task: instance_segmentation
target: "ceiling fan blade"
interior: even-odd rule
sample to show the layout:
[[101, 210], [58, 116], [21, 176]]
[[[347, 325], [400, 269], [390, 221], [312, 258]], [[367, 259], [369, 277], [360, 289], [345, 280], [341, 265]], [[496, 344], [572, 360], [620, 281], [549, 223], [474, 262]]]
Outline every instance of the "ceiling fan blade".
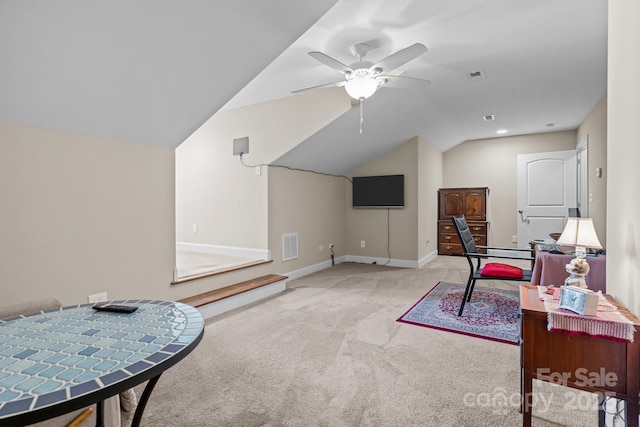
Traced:
[[311, 91], [330, 87], [338, 87], [346, 85], [346, 81], [338, 81], [340, 82], [329, 83], [310, 87], [296, 90], [290, 92], [296, 94], [299, 93], [307, 92]]
[[378, 80], [383, 78], [384, 82], [384, 87], [403, 88], [419, 88], [428, 86], [431, 82], [430, 80], [400, 75], [382, 75], [377, 77]]
[[330, 57], [324, 53], [316, 51], [308, 52], [308, 54], [320, 62], [324, 64], [333, 69], [345, 74], [349, 74], [355, 71], [348, 66], [335, 59]]
[[383, 72], [388, 72], [393, 70], [416, 58], [418, 56], [426, 52], [427, 48], [423, 45], [419, 43], [416, 43], [408, 47], [400, 50], [392, 54], [373, 65], [370, 69], [379, 69]]

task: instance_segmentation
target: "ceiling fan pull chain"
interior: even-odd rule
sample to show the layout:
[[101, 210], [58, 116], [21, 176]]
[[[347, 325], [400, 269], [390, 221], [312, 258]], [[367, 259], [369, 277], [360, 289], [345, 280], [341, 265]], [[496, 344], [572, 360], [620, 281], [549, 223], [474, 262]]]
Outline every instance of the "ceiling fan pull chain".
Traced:
[[364, 133], [363, 132], [363, 108], [364, 98], [360, 98], [360, 134]]

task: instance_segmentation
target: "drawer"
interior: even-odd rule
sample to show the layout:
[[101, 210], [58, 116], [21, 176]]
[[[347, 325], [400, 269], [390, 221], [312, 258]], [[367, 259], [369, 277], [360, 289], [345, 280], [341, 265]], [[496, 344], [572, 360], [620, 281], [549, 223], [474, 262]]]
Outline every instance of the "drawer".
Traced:
[[[457, 235], [453, 236], [447, 235], [441, 235], [440, 238], [439, 243], [452, 244], [456, 244], [461, 245], [461, 243], [458, 236]], [[486, 246], [486, 236], [472, 236], [476, 245]]]
[[453, 221], [439, 221], [439, 231], [441, 234], [445, 233], [449, 233], [457, 236], [457, 232], [452, 222]]
[[[477, 223], [469, 222], [468, 224], [470, 231], [472, 235], [485, 236], [487, 235], [487, 223]], [[450, 221], [439, 221], [438, 225], [440, 234], [449, 234], [457, 235], [457, 232], [452, 222]]]
[[486, 238], [487, 232], [487, 227], [486, 223], [468, 223], [469, 228], [472, 235], [477, 236], [485, 236]]
[[438, 248], [438, 254], [441, 255], [459, 255], [463, 254], [462, 245], [459, 243], [444, 243], [440, 242]]
[[439, 243], [451, 244], [449, 243], [451, 243], [460, 245], [461, 243], [459, 238], [457, 234], [446, 233], [448, 234], [441, 233], [439, 237]]
[[[438, 249], [438, 255], [462, 255], [464, 252], [461, 243], [443, 242], [439, 242]], [[486, 253], [486, 249], [478, 249], [478, 253]], [[476, 240], [476, 244], [484, 246], [485, 245]]]

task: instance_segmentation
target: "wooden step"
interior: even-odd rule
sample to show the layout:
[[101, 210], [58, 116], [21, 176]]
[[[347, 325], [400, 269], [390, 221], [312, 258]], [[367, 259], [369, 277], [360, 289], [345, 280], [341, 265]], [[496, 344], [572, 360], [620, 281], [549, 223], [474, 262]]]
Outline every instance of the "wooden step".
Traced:
[[233, 296], [255, 289], [275, 283], [285, 280], [289, 277], [273, 274], [270, 274], [241, 282], [218, 289], [193, 296], [178, 301], [196, 307], [200, 307]]

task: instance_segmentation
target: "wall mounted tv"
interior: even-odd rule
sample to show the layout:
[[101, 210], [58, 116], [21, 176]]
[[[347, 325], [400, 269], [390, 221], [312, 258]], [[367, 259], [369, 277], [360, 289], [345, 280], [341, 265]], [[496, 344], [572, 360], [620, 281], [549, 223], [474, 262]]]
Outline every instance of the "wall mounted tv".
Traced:
[[352, 203], [353, 207], [366, 208], [400, 208], [404, 207], [404, 175], [387, 175], [383, 176], [371, 176], [353, 177], [353, 194]]

